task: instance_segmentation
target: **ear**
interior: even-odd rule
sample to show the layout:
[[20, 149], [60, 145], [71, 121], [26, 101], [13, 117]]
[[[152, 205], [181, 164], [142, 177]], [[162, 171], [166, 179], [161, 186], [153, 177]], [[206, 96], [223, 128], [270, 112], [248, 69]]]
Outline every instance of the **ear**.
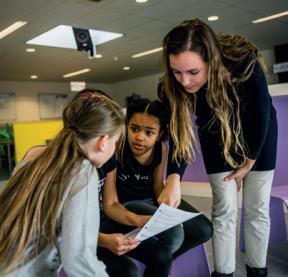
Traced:
[[102, 136], [97, 138], [95, 146], [97, 151], [102, 152], [104, 151], [108, 142], [109, 138], [109, 136], [108, 135], [104, 135]]

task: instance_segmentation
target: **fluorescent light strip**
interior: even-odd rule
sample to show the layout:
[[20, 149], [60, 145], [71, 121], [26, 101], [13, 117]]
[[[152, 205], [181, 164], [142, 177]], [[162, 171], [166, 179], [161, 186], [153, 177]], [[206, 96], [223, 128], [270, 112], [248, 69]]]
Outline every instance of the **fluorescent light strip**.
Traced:
[[92, 70], [87, 68], [85, 69], [84, 69], [70, 73], [63, 75], [63, 78], [66, 78], [71, 77], [77, 75], [83, 74], [87, 72], [89, 72]]
[[277, 18], [288, 15], [288, 11], [286, 11], [281, 13], [280, 13], [269, 16], [255, 20], [252, 21], [252, 23], [259, 23], [263, 22]]
[[157, 48], [143, 52], [136, 54], [135, 54], [131, 56], [132, 58], [136, 58], [140, 57], [154, 53], [159, 52], [163, 50], [163, 47], [158, 47], [160, 48]]
[[31, 53], [36, 52], [36, 49], [32, 48], [28, 48], [27, 47], [26, 52]]
[[219, 17], [217, 16], [209, 16], [208, 19], [208, 21], [215, 21], [219, 19]]
[[0, 39], [1, 39], [7, 36], [23, 26], [27, 24], [27, 22], [25, 21], [18, 21], [16, 22], [0, 32]]

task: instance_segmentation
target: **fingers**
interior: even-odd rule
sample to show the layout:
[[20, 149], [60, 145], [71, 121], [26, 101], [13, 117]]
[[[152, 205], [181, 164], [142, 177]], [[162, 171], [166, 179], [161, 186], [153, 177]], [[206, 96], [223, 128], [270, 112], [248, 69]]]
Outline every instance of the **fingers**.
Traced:
[[233, 179], [235, 179], [235, 172], [229, 175], [224, 178], [224, 181], [229, 181]]
[[169, 205], [175, 208], [177, 208], [180, 204], [180, 200], [178, 199], [171, 205]]
[[242, 179], [236, 178], [235, 181], [236, 181], [237, 189], [238, 193], [240, 191], [242, 183]]
[[141, 243], [137, 240], [134, 239], [130, 240], [126, 240], [124, 244], [120, 245], [115, 252], [115, 254], [119, 255], [119, 256], [130, 251], [138, 246]]

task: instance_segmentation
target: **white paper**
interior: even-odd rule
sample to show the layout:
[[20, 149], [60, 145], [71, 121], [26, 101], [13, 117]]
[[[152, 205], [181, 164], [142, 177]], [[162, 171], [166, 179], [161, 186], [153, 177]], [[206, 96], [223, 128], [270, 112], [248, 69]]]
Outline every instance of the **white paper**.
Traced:
[[168, 229], [184, 222], [197, 216], [202, 213], [196, 213], [188, 212], [175, 208], [169, 206], [163, 203], [162, 203], [147, 223], [141, 229], [139, 228], [133, 230], [125, 235], [128, 238], [134, 238], [142, 241], [146, 239], [156, 235]]

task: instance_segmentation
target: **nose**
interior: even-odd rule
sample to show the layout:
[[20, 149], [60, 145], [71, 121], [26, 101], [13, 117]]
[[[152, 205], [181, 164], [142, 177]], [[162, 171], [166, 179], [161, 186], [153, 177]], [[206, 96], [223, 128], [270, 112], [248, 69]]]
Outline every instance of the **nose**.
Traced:
[[139, 132], [138, 134], [137, 132], [136, 139], [136, 140], [141, 141], [145, 140], [144, 139], [144, 135], [143, 132]]
[[187, 86], [190, 82], [190, 80], [187, 74], [182, 74], [180, 80], [180, 82], [183, 87]]

